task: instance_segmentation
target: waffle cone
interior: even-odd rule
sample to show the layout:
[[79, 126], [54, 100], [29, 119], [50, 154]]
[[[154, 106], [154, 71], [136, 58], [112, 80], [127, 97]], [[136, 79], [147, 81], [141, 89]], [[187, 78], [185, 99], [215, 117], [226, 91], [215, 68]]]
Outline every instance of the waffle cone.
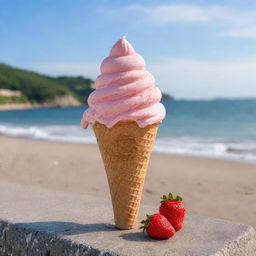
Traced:
[[146, 172], [152, 148], [158, 129], [158, 124], [150, 125], [144, 128], [139, 127], [136, 122], [119, 122], [111, 128], [107, 128], [104, 124], [96, 123], [93, 127], [104, 164], [107, 175], [112, 201], [115, 223], [116, 227], [123, 229], [131, 229], [135, 227], [137, 223], [137, 217], [140, 205], [141, 198]]

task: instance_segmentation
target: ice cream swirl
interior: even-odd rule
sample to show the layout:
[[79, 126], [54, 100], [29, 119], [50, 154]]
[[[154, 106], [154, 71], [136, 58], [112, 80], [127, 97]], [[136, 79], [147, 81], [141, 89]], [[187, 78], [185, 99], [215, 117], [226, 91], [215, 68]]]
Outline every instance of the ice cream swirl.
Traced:
[[111, 48], [110, 56], [104, 59], [101, 65], [101, 75], [98, 76], [95, 82], [95, 90], [90, 95], [88, 99], [89, 108], [84, 113], [81, 123], [84, 130], [89, 124], [94, 125], [95, 121], [103, 124], [110, 128], [118, 122], [136, 121], [140, 128], [141, 127], [161, 122], [165, 116], [165, 107], [160, 103], [161, 97], [161, 92], [155, 85], [154, 77], [145, 69], [145, 61], [140, 55], [136, 53], [130, 43], [123, 37]]

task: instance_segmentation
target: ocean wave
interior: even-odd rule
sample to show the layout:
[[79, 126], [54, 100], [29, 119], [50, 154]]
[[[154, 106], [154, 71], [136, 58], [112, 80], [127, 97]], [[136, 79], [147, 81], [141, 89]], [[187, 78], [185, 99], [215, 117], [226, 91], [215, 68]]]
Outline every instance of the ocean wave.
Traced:
[[[234, 139], [220, 138], [214, 138], [192, 137], [184, 136], [182, 137], [178, 137], [158, 138], [155, 143], [153, 151], [168, 154], [175, 154], [197, 156], [234, 160], [252, 163], [256, 163], [256, 141], [250, 141]], [[19, 137], [43, 140], [64, 142], [83, 143], [89, 143], [87, 144], [97, 143], [92, 129], [83, 130], [79, 125], [57, 125], [35, 126], [20, 126], [18, 127], [11, 124], [0, 124], [0, 135]]]
[[215, 138], [181, 137], [175, 138], [161, 138], [156, 141], [154, 149], [155, 151], [160, 153], [175, 154], [187, 155], [196, 156], [201, 156], [213, 158], [227, 159], [241, 161], [245, 162], [256, 163], [256, 141], [253, 142], [244, 140], [236, 140], [221, 138]]
[[92, 130], [88, 129], [85, 131], [82, 130], [80, 126], [75, 125], [65, 126], [60, 125], [42, 126], [27, 126], [15, 127], [12, 125], [0, 125], [0, 135], [4, 135], [8, 136], [28, 138], [34, 139], [54, 141], [63, 142], [86, 143], [96, 143], [96, 140], [93, 134]]

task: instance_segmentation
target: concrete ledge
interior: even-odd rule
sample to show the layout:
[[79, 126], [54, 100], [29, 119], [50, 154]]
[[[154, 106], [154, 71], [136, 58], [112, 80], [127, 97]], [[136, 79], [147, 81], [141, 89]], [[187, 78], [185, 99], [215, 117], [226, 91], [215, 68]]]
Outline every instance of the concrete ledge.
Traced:
[[[168, 240], [152, 240], [138, 230], [126, 231], [116, 230], [113, 225], [112, 211], [110, 201], [105, 199], [41, 189], [36, 187], [31, 187], [5, 182], [0, 182], [0, 255], [26, 255], [61, 256], [72, 255], [76, 256], [89, 255], [140, 255], [205, 256], [240, 256], [244, 255], [251, 256], [256, 255], [256, 232], [252, 227], [227, 221], [192, 215], [187, 216], [184, 229], [176, 233], [174, 237]], [[141, 216], [145, 216], [146, 212], [151, 213], [157, 210], [143, 206], [141, 210]]]

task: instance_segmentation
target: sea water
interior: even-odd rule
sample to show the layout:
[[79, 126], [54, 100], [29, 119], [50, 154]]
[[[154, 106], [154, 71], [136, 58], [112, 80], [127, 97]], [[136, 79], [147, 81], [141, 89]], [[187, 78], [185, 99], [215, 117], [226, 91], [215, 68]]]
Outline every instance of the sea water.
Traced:
[[[158, 136], [154, 147], [154, 151], [162, 153], [201, 156], [242, 161], [256, 163], [256, 99], [246, 100], [226, 100], [199, 101], [178, 100], [170, 101], [163, 101], [167, 111], [167, 115], [163, 122], [160, 126]], [[16, 136], [28, 138], [55, 141], [81, 143], [96, 143], [95, 137], [91, 128], [84, 130], [80, 127], [80, 122], [82, 114], [86, 107], [78, 108], [17, 110], [13, 111], [0, 111], [0, 135]]]

